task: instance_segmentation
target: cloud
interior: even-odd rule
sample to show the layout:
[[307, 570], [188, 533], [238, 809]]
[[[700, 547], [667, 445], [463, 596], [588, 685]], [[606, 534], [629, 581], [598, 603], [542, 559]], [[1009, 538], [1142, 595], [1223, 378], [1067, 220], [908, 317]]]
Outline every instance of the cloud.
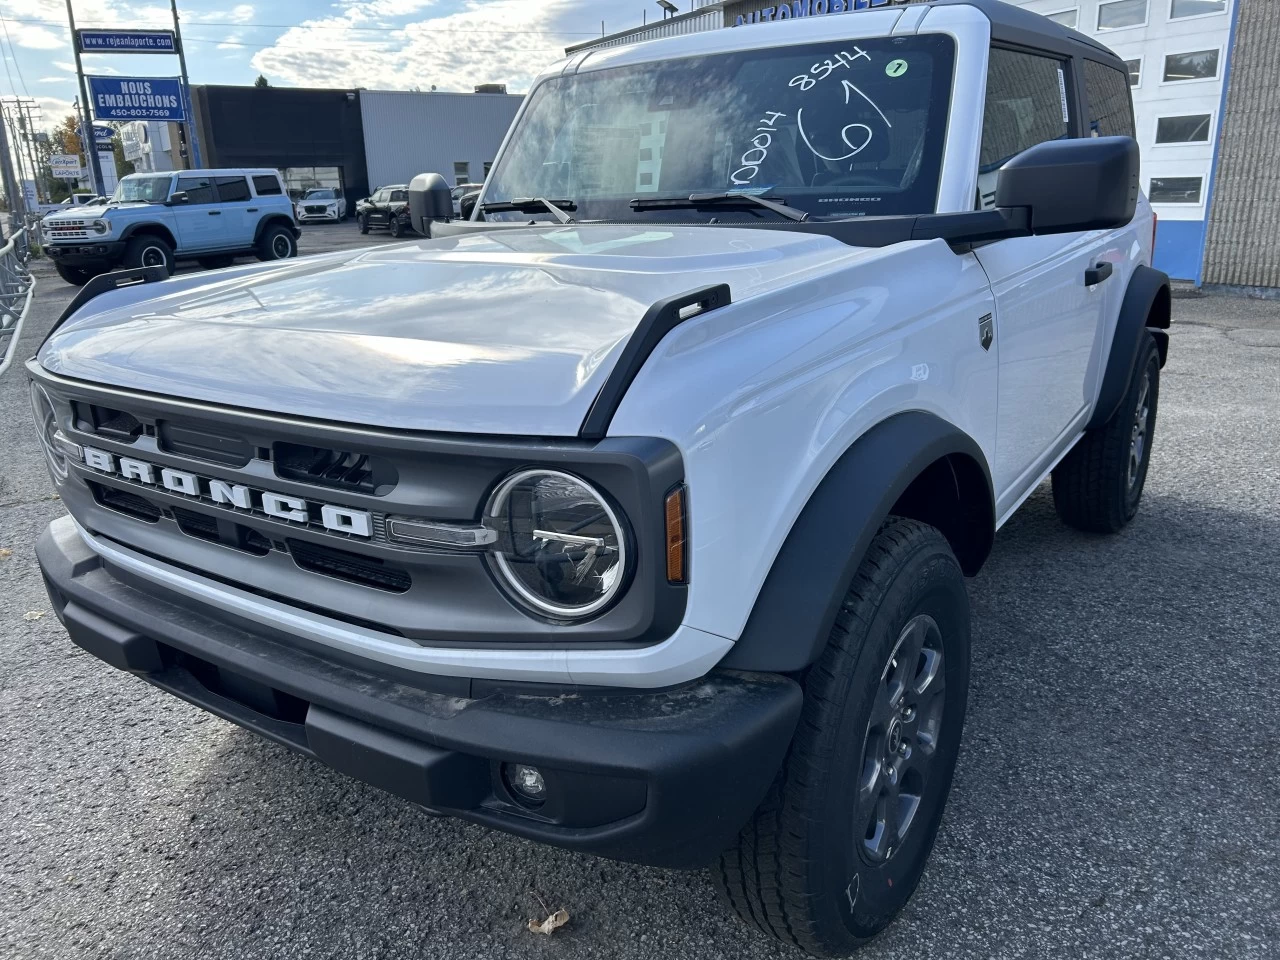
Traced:
[[48, 50], [64, 48], [68, 45], [68, 41], [62, 37], [41, 26], [31, 24], [17, 23], [10, 25], [10, 38], [13, 45], [31, 49]]
[[67, 76], [60, 75], [54, 76], [40, 77], [37, 82], [42, 83], [56, 83], [73, 82], [75, 78]]
[[460, 12], [414, 21], [400, 29], [383, 33], [361, 32], [358, 25], [375, 19], [426, 9], [435, 0], [363, 0], [342, 5], [341, 15], [307, 22], [284, 32], [273, 45], [253, 55], [252, 66], [273, 79], [297, 86], [347, 86], [380, 89], [407, 89], [413, 86], [469, 91], [478, 83], [503, 82], [513, 93], [526, 90], [535, 76], [546, 66], [562, 57], [565, 45], [583, 37], [558, 31], [583, 15], [580, 0], [466, 0]]
[[202, 11], [196, 14], [188, 14], [192, 19], [204, 22], [213, 21], [225, 21], [233, 23], [245, 23], [251, 21], [256, 11], [252, 4], [238, 4], [230, 9], [222, 11]]

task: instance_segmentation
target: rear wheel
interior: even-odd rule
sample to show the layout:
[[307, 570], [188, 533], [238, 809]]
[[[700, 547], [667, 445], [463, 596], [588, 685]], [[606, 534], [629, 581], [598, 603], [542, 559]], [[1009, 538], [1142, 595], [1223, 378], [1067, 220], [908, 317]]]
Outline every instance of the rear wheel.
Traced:
[[777, 940], [819, 956], [843, 956], [881, 931], [901, 910], [917, 887], [936, 835], [955, 769], [966, 705], [969, 668], [969, 609], [963, 575], [945, 538], [935, 528], [910, 520], [891, 517], [877, 534], [843, 602], [826, 649], [804, 677], [805, 701], [795, 739], [771, 792], [712, 874], [719, 891], [741, 918]]
[[297, 253], [296, 238], [291, 230], [281, 224], [277, 224], [266, 228], [256, 244], [256, 254], [259, 260], [266, 261], [293, 258]]
[[124, 257], [124, 265], [129, 268], [152, 267], [163, 267], [170, 276], [174, 271], [174, 255], [173, 248], [163, 238], [150, 234], [133, 237], [128, 243]]
[[1069, 525], [1088, 532], [1116, 533], [1133, 519], [1138, 509], [1149, 465], [1158, 405], [1160, 370], [1158, 348], [1151, 334], [1144, 332], [1129, 390], [1113, 415], [1102, 427], [1087, 432], [1053, 471], [1052, 484], [1055, 507], [1061, 519]]
[[398, 216], [394, 216], [390, 219], [388, 227], [390, 234], [394, 238], [399, 238], [403, 235], [404, 229], [402, 224]]

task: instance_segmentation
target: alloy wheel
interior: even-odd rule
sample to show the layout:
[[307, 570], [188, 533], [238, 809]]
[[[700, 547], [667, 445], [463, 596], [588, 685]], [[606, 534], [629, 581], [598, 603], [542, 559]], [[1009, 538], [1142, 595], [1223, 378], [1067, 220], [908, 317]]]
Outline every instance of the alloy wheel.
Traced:
[[917, 615], [904, 626], [883, 670], [876, 691], [864, 743], [855, 810], [855, 833], [862, 858], [875, 866], [886, 862], [899, 850], [916, 820], [929, 780], [930, 767], [937, 752], [945, 702], [945, 686], [942, 637], [937, 622], [928, 615]]
[[1150, 416], [1150, 373], [1148, 369], [1143, 375], [1131, 430], [1131, 440], [1127, 473], [1128, 489], [1132, 490], [1142, 476], [1142, 469], [1147, 451]]

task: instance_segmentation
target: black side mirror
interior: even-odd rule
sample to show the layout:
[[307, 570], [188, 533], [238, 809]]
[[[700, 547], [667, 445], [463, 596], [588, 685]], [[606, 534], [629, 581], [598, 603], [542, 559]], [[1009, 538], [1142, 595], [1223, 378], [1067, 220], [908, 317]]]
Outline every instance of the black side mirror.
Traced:
[[468, 193], [461, 197], [459, 203], [461, 220], [471, 220], [480, 194], [479, 190], [474, 192]]
[[411, 227], [426, 236], [430, 236], [430, 220], [449, 220], [453, 218], [453, 205], [451, 188], [441, 175], [434, 173], [425, 173], [414, 177], [410, 183], [408, 192]]
[[178, 191], [171, 194], [167, 202], [168, 205], [180, 205], [189, 203], [189, 197], [187, 192], [183, 191]]
[[1055, 140], [1036, 145], [1017, 155], [999, 170], [995, 204], [997, 209], [1026, 208], [1029, 212], [1031, 233], [1041, 235], [1117, 228], [1130, 222], [1134, 217], [1139, 191], [1140, 156], [1137, 142], [1127, 137]]

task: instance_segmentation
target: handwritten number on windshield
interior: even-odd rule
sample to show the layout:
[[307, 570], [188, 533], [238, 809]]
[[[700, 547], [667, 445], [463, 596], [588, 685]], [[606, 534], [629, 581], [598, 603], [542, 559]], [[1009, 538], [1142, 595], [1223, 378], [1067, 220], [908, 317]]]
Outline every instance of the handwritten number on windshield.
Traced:
[[[853, 123], [843, 126], [840, 135], [842, 140], [847, 147], [851, 148], [849, 152], [839, 156], [828, 156], [814, 147], [804, 127], [803, 120], [803, 107], [797, 113], [797, 127], [799, 134], [812, 153], [820, 159], [835, 162], [846, 160], [855, 156], [870, 144], [874, 136], [872, 129], [864, 123]], [[872, 106], [888, 127], [892, 129], [892, 124], [878, 106], [862, 91], [848, 80], [842, 80], [846, 106], [850, 103], [851, 94], [856, 93]], [[857, 145], [849, 139], [849, 131], [856, 128], [865, 132], [865, 139]]]

